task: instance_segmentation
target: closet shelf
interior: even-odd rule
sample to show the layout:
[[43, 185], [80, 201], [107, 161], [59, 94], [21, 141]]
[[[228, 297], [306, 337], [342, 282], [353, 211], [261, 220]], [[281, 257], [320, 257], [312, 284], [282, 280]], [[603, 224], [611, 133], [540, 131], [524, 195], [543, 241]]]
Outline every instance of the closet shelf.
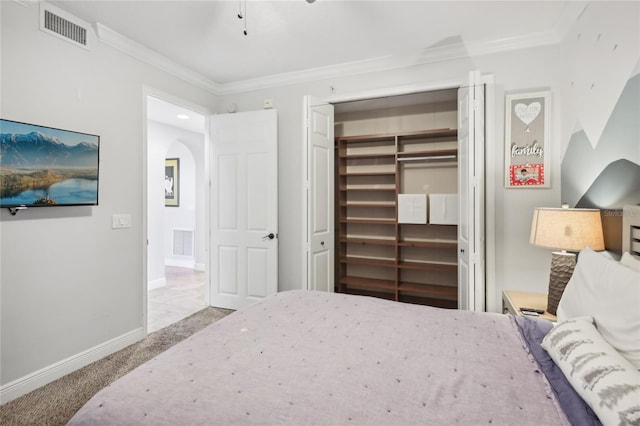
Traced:
[[374, 192], [386, 191], [395, 192], [396, 190], [395, 185], [392, 186], [373, 185], [369, 186], [352, 186], [354, 187], [346, 186], [347, 187], [341, 186], [338, 191], [360, 192], [359, 191], [365, 192], [369, 192], [376, 191]]
[[400, 152], [397, 154], [399, 162], [404, 160], [408, 161], [415, 158], [430, 158], [437, 159], [440, 157], [447, 157], [447, 158], [452, 156], [457, 157], [458, 149], [445, 149], [441, 150], [434, 150], [418, 151]]
[[364, 171], [354, 172], [340, 171], [340, 176], [395, 176], [396, 172], [394, 171]]
[[458, 132], [457, 129], [443, 128], [439, 129], [436, 129], [421, 131], [401, 133], [397, 134], [399, 140], [405, 142], [419, 141], [425, 139], [438, 138], [453, 137], [457, 137]]
[[417, 247], [438, 248], [442, 248], [457, 249], [457, 241], [453, 240], [444, 240], [433, 239], [429, 240], [403, 240], [398, 242], [398, 245], [404, 247]]
[[405, 132], [382, 134], [356, 135], [350, 136], [341, 136], [336, 138], [337, 141], [352, 142], [374, 142], [385, 141], [394, 142], [396, 138], [408, 141], [424, 139], [430, 138], [451, 137], [457, 136], [457, 129], [443, 128], [435, 129]]
[[348, 286], [352, 288], [367, 289], [380, 290], [391, 291], [395, 291], [395, 281], [377, 279], [356, 277], [350, 276], [344, 276], [339, 278], [339, 283]]
[[453, 262], [427, 261], [400, 261], [397, 266], [401, 269], [423, 270], [428, 271], [445, 271], [443, 272], [451, 271], [449, 272], [457, 271], [457, 263]]
[[368, 238], [361, 238], [343, 237], [339, 239], [339, 243], [357, 244], [364, 245], [370, 244], [371, 245], [378, 245], [395, 246], [396, 243], [394, 239]]
[[396, 264], [395, 260], [391, 259], [384, 258], [362, 257], [348, 256], [344, 256], [339, 258], [339, 262], [345, 264], [351, 264], [364, 265], [377, 266], [389, 268], [395, 268]]
[[457, 287], [444, 286], [442, 285], [428, 284], [405, 282], [399, 282], [398, 289], [400, 293], [414, 294], [435, 299], [440, 299], [456, 301], [457, 300], [458, 292]]
[[346, 202], [340, 202], [340, 207], [373, 207], [392, 208], [397, 207], [394, 201], [389, 202], [385, 201], [378, 201], [380, 202], [372, 201], [368, 202], [364, 201], [348, 201]]
[[361, 218], [341, 218], [338, 222], [347, 224], [348, 223], [371, 224], [394, 225], [396, 224], [395, 218], [387, 219], [383, 219]]
[[338, 158], [347, 160], [354, 159], [360, 159], [383, 158], [395, 158], [396, 155], [395, 152], [388, 153], [382, 152], [375, 153], [371, 153], [345, 154], [340, 154]]
[[335, 141], [342, 141], [351, 143], [364, 142], [384, 142], [395, 143], [395, 134], [370, 134], [368, 135], [363, 135], [343, 136], [337, 137]]

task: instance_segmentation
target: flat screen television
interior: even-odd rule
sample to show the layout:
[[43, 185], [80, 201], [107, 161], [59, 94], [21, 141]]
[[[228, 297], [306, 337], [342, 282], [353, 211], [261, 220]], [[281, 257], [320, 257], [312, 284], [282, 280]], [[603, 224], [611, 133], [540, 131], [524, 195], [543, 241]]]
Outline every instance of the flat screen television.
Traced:
[[99, 150], [100, 136], [19, 122], [0, 119], [0, 207], [6, 207], [87, 206], [98, 205]]

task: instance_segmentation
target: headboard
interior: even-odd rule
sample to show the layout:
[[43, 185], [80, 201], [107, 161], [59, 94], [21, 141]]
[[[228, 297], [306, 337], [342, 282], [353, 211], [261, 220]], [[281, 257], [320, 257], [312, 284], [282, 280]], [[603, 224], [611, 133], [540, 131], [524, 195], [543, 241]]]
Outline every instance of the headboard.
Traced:
[[623, 207], [622, 246], [622, 252], [628, 252], [637, 257], [640, 257], [640, 205], [629, 205]]

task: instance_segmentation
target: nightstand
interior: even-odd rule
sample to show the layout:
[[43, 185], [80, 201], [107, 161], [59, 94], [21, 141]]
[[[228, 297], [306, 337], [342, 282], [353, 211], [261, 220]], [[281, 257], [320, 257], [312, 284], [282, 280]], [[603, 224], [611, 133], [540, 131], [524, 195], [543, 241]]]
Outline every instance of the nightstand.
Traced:
[[546, 319], [556, 323], [557, 317], [545, 311], [547, 304], [547, 294], [518, 291], [508, 290], [503, 290], [502, 297], [503, 313], [510, 313], [513, 315], [524, 315], [520, 309], [521, 308], [531, 308], [545, 310], [544, 313], [537, 317]]

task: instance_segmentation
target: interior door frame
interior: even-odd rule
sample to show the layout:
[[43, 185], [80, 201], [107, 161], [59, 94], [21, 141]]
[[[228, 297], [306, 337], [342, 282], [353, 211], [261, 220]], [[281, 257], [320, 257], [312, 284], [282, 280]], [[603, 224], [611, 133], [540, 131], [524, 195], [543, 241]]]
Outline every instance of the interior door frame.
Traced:
[[[142, 302], [143, 322], [142, 327], [144, 336], [148, 335], [148, 273], [147, 269], [148, 255], [148, 204], [147, 200], [148, 194], [148, 134], [147, 130], [148, 122], [147, 100], [149, 96], [174, 104], [204, 115], [204, 175], [207, 180], [206, 184], [207, 188], [211, 187], [209, 168], [210, 139], [209, 135], [210, 125], [209, 117], [212, 113], [205, 107], [185, 100], [181, 98], [147, 85], [143, 85], [142, 96], [142, 114], [144, 118], [142, 132], [142, 206], [142, 221], [141, 225], [142, 239]], [[205, 260], [205, 302], [210, 306], [210, 288], [209, 279], [210, 271], [209, 252], [210, 250], [208, 237], [205, 241], [205, 249], [207, 253]], [[211, 192], [207, 189], [204, 193], [205, 220], [204, 222], [206, 235], [210, 235], [209, 205]]]
[[[485, 297], [486, 301], [485, 310], [492, 312], [498, 312], [495, 281], [495, 215], [492, 210], [490, 215], [486, 206], [495, 206], [495, 169], [488, 173], [485, 166]], [[464, 79], [457, 79], [368, 90], [321, 97], [319, 99], [329, 104], [394, 96], [449, 89], [456, 89], [468, 83], [466, 74]], [[495, 141], [495, 90], [493, 73], [480, 76], [480, 82], [485, 85], [485, 165], [487, 158], [495, 158], [496, 151], [495, 143], [488, 143]], [[302, 288], [308, 288], [308, 267], [305, 260], [302, 270]], [[308, 214], [306, 199], [307, 189], [303, 187], [303, 209], [304, 215]], [[306, 242], [306, 220], [303, 226], [303, 247]], [[306, 129], [303, 125], [305, 145], [306, 147]], [[304, 104], [302, 113], [306, 116], [306, 104]]]

